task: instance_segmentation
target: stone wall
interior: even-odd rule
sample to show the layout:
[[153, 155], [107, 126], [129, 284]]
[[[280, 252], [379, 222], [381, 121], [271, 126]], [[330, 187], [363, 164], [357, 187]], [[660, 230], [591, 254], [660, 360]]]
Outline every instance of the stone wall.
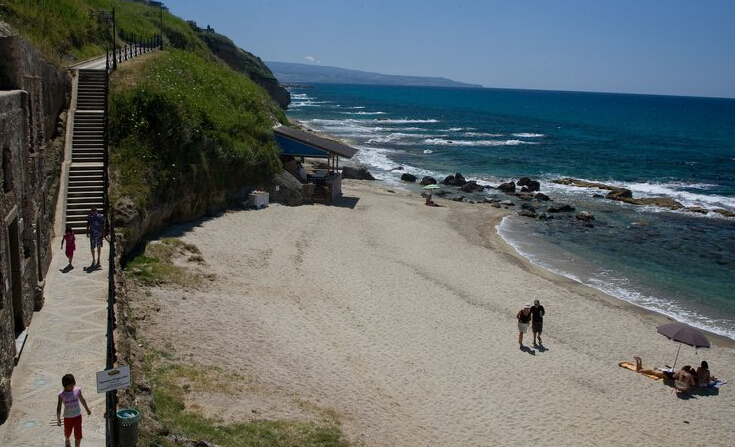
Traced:
[[17, 36], [0, 37], [0, 220], [0, 306], [0, 422], [5, 420], [12, 402], [10, 386], [16, 351], [16, 337], [30, 325], [34, 312], [43, 306], [43, 288], [45, 275], [51, 262], [54, 213], [58, 194], [63, 148], [65, 111], [68, 107], [71, 90], [71, 79], [67, 73], [46, 62], [32, 46]]

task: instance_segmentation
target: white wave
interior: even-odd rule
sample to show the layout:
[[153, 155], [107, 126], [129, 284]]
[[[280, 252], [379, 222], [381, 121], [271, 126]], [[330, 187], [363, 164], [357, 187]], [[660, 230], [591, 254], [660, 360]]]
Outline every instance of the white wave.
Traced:
[[[413, 134], [397, 132], [394, 132], [387, 134], [373, 137], [366, 141], [369, 144], [395, 143], [396, 143], [405, 138], [416, 138], [418, 135]], [[409, 142], [405, 144], [410, 144]]]
[[357, 112], [340, 112], [341, 114], [350, 115], [369, 115], [367, 116], [376, 115], [385, 115], [386, 113], [387, 112], [378, 111], [374, 112], [361, 111]]
[[428, 138], [423, 140], [423, 144], [441, 146], [514, 146], [526, 144], [537, 144], [535, 143], [518, 140], [450, 140], [439, 138]]
[[292, 102], [289, 106], [289, 108], [306, 107], [317, 107], [322, 106], [326, 104], [331, 104], [331, 102], [327, 101], [315, 101], [308, 99], [304, 99], [306, 100], [295, 101], [297, 102]]
[[545, 134], [531, 133], [514, 133], [511, 135], [520, 138], [542, 138], [546, 136]]
[[432, 154], [433, 152], [433, 151], [429, 149], [427, 149], [423, 150], [423, 153], [426, 154]]
[[423, 123], [438, 123], [439, 121], [435, 119], [375, 119], [381, 123], [396, 124], [402, 124]]
[[486, 133], [478, 132], [467, 132], [463, 134], [464, 137], [479, 138], [498, 138], [504, 136], [501, 134]]

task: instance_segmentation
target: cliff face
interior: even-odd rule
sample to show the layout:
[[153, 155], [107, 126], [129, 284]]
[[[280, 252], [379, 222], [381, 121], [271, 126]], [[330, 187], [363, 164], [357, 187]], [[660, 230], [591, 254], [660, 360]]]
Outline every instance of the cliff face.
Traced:
[[264, 88], [273, 99], [284, 111], [290, 103], [290, 93], [283, 87], [279, 83], [273, 74], [260, 58], [246, 51], [239, 48], [228, 38], [222, 35], [216, 33], [210, 29], [206, 29], [194, 28], [198, 36], [216, 56], [222, 60], [233, 69], [241, 73], [245, 74], [257, 84]]

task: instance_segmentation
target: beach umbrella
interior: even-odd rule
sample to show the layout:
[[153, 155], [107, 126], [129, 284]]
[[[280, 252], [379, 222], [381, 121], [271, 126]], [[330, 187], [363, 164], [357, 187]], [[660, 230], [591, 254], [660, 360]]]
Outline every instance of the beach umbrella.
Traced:
[[429, 184], [425, 186], [421, 189], [430, 191], [432, 190], [441, 189], [439, 188], [441, 187], [436, 184]]
[[702, 332], [692, 326], [679, 322], [675, 322], [658, 326], [656, 331], [670, 339], [679, 343], [679, 345], [672, 370], [673, 370], [678, 359], [679, 352], [682, 344], [693, 346], [695, 349], [700, 347], [709, 348], [710, 346], [710, 342]]

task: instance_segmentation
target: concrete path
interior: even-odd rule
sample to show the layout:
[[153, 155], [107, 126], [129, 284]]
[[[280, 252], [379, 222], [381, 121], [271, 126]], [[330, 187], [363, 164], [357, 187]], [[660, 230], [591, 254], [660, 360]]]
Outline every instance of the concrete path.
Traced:
[[105, 410], [105, 394], [96, 394], [96, 372], [105, 370], [108, 279], [109, 248], [106, 240], [102, 252], [103, 267], [89, 272], [83, 269], [91, 263], [89, 240], [83, 235], [77, 235], [73, 270], [65, 273], [61, 270], [69, 263], [60, 247], [61, 240], [58, 236], [53, 243], [54, 254], [46, 279], [44, 291], [45, 303], [41, 311], [35, 313], [27, 330], [28, 337], [18, 364], [12, 373], [11, 384], [13, 400], [9, 417], [0, 427], [0, 447], [47, 447], [64, 445], [63, 428], [56, 425], [56, 413], [57, 397], [62, 388], [61, 377], [68, 372], [73, 374], [92, 412], [91, 416], [83, 415], [83, 447], [104, 447], [106, 439], [104, 414]]

